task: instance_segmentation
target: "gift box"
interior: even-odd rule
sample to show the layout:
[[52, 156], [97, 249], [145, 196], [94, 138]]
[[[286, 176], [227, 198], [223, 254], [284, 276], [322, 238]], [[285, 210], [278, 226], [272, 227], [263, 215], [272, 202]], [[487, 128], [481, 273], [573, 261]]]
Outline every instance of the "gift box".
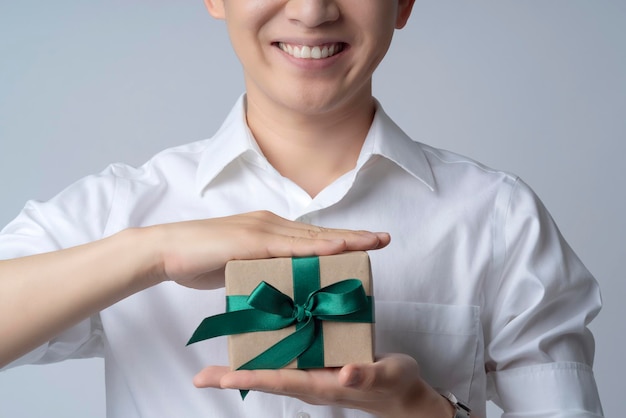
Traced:
[[205, 319], [196, 331], [189, 343], [227, 334], [231, 369], [292, 368], [336, 367], [355, 362], [372, 362], [374, 358], [373, 337], [374, 307], [372, 295], [372, 282], [369, 258], [366, 252], [351, 252], [332, 256], [232, 261], [226, 265], [226, 313]]

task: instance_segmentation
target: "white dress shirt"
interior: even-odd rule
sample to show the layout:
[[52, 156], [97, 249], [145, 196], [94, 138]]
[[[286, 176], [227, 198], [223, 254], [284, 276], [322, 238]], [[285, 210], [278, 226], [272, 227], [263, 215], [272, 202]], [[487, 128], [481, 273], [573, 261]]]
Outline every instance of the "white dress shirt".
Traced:
[[[485, 401], [492, 398], [505, 412], [505, 417], [599, 417], [603, 416], [592, 371], [594, 341], [586, 326], [600, 308], [599, 286], [563, 239], [547, 211], [526, 184], [513, 175], [490, 169], [470, 159], [412, 141], [379, 107], [356, 166], [313, 198], [291, 181], [281, 176], [264, 158], [245, 123], [243, 96], [213, 138], [162, 151], [139, 169], [116, 163], [101, 173], [80, 180], [46, 203], [29, 201], [21, 214], [0, 233], [0, 260], [49, 251], [97, 240], [129, 227], [215, 217], [263, 209], [287, 218], [323, 226], [391, 232], [392, 242], [386, 249], [370, 252], [376, 300], [376, 351], [408, 353], [419, 361], [424, 378], [433, 386], [448, 389], [471, 406], [477, 416], [485, 416]], [[191, 378], [205, 365], [228, 363], [225, 336], [188, 346], [184, 345], [203, 318], [224, 311], [224, 290], [200, 291], [167, 282], [133, 295], [74, 327], [13, 364], [52, 362], [75, 357], [103, 356], [105, 360], [108, 417], [369, 417], [360, 411], [308, 405], [297, 400], [252, 392], [243, 402], [236, 390], [194, 389]]]

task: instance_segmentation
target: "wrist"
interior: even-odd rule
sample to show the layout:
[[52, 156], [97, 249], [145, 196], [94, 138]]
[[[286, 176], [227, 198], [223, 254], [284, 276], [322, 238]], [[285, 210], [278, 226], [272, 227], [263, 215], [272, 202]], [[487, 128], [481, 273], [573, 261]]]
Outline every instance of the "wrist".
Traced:
[[450, 416], [453, 418], [470, 418], [471, 412], [470, 408], [462, 402], [457, 399], [456, 396], [449, 391], [445, 390], [438, 390], [442, 397], [448, 401], [452, 405], [454, 409], [454, 414]]
[[442, 396], [436, 391], [432, 390], [430, 394], [431, 398], [429, 403], [425, 405], [423, 410], [419, 412], [419, 417], [430, 418], [434, 417], [443, 418], [451, 418], [455, 417], [456, 409], [447, 399]]
[[131, 282], [129, 285], [133, 287], [138, 291], [151, 287], [162, 282], [166, 279], [164, 272], [162, 258], [159, 244], [158, 229], [151, 227], [145, 228], [128, 228], [111, 237], [117, 240], [116, 245], [121, 251], [121, 257], [127, 266], [127, 271], [130, 275]]
[[456, 410], [452, 403], [442, 396], [437, 391], [422, 380], [420, 379], [415, 385], [413, 389], [406, 392], [398, 412], [385, 416], [388, 418], [430, 418], [434, 417], [441, 418], [454, 418]]

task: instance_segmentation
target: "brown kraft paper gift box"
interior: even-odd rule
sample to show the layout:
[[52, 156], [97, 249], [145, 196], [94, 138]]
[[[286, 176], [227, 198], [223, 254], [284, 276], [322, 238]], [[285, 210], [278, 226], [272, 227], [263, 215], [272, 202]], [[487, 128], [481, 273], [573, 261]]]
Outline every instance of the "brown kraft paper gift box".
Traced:
[[[373, 323], [363, 323], [322, 321], [325, 367], [339, 367], [349, 363], [373, 362], [374, 357], [373, 336]], [[226, 295], [249, 295], [262, 280], [266, 282], [292, 298], [294, 290], [291, 258], [276, 258], [272, 259], [230, 261], [226, 266]], [[320, 283], [321, 288], [342, 280], [353, 278], [360, 280], [367, 296], [372, 296], [372, 283], [370, 262], [367, 253], [358, 251], [319, 257]], [[234, 370], [295, 331], [295, 325], [275, 331], [255, 332], [228, 336], [230, 367]], [[285, 367], [297, 369], [297, 361], [293, 361]]]

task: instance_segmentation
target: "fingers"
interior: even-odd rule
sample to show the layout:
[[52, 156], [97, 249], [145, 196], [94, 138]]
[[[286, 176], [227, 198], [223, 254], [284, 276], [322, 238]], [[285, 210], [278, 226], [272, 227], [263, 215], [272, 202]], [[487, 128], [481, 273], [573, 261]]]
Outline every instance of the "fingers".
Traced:
[[319, 256], [337, 254], [346, 251], [364, 251], [382, 248], [388, 244], [390, 240], [388, 234], [377, 234], [366, 232], [346, 234], [345, 233], [336, 237], [331, 236], [327, 238], [320, 235], [318, 238], [301, 237], [293, 236], [280, 236], [267, 243], [267, 256], [272, 257], [296, 256], [319, 255]]
[[221, 367], [207, 367], [197, 374], [194, 380], [194, 385], [201, 388], [209, 387], [227, 389], [246, 389], [301, 398], [314, 396], [321, 397], [317, 392], [333, 392], [338, 388], [336, 375], [337, 369], [318, 369], [306, 371], [297, 369], [260, 370], [245, 370], [231, 371]]
[[201, 388], [207, 388], [211, 387], [216, 388], [221, 388], [220, 382], [221, 378], [230, 372], [229, 367], [225, 366], [209, 366], [204, 369], [194, 377], [193, 382], [194, 386]]
[[242, 222], [242, 226], [248, 235], [243, 239], [250, 244], [250, 254], [255, 254], [250, 258], [258, 258], [260, 247], [263, 251], [263, 257], [275, 257], [337, 254], [344, 251], [371, 250], [382, 248], [389, 244], [390, 238], [388, 233], [377, 233], [342, 229], [326, 228], [288, 220], [266, 211], [258, 211], [232, 218], [233, 222]]
[[239, 389], [252, 389], [267, 392], [295, 395], [303, 395], [325, 397], [331, 387], [335, 395], [342, 392], [344, 398], [350, 398], [350, 393], [365, 392], [388, 393], [394, 391], [397, 386], [404, 386], [408, 380], [414, 380], [418, 372], [416, 363], [411, 357], [403, 355], [395, 355], [391, 357], [385, 357], [375, 363], [369, 364], [353, 364], [347, 365], [342, 368], [330, 368], [306, 370], [290, 369], [268, 370], [248, 370], [230, 371], [225, 367], [214, 366], [203, 369], [194, 379], [194, 384], [199, 387], [213, 387]]
[[[285, 219], [268, 211], [258, 211], [238, 216], [247, 217], [254, 220], [259, 224], [268, 226], [267, 230], [279, 234], [301, 238], [331, 240], [333, 239], [358, 240], [365, 238], [372, 238], [378, 234], [361, 230], [354, 230], [334, 228], [328, 228]], [[381, 237], [388, 237], [388, 234], [381, 233]]]
[[401, 353], [388, 356], [382, 356], [377, 362], [369, 364], [349, 364], [340, 369], [330, 368], [310, 370], [287, 369], [271, 370], [248, 370], [232, 371], [226, 366], [210, 366], [198, 373], [194, 379], [194, 384], [198, 387], [214, 387], [244, 389], [258, 389], [268, 391], [278, 391], [294, 393], [310, 393], [316, 387], [320, 387], [338, 382], [339, 386], [369, 392], [388, 392], [393, 390], [394, 386], [403, 384], [419, 375], [419, 369], [415, 359]]

